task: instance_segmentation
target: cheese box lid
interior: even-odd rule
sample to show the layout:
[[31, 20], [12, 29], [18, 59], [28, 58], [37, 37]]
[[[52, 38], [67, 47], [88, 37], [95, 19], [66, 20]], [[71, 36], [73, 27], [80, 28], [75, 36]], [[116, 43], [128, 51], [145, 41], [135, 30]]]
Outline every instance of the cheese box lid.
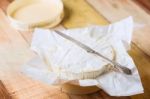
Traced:
[[55, 26], [60, 23], [63, 18], [64, 14], [63, 9], [63, 4], [61, 0], [15, 0], [17, 1], [13, 1], [8, 7], [7, 10], [7, 14], [10, 21], [13, 26], [14, 27], [20, 30], [31, 30], [38, 27], [45, 28], [50, 28]]

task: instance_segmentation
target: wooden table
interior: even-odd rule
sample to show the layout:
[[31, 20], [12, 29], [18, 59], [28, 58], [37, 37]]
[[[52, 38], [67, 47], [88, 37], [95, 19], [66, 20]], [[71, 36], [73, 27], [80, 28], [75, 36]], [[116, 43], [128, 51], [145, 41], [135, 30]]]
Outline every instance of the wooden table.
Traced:
[[3, 98], [9, 94], [13, 99], [130, 99], [128, 98], [137, 99], [150, 99], [150, 84], [149, 86], [150, 80], [150, 56], [149, 58], [150, 52], [150, 30], [149, 26], [150, 22], [150, 15], [147, 13], [132, 0], [75, 0], [63, 0], [65, 7], [65, 11], [66, 15], [63, 21], [59, 27], [71, 28], [87, 26], [91, 24], [104, 25], [113, 22], [117, 21], [128, 16], [133, 16], [134, 20], [138, 25], [134, 31], [131, 50], [130, 49], [129, 53], [133, 58], [138, 68], [142, 81], [145, 90], [144, 94], [137, 95], [129, 97], [112, 97], [108, 95], [104, 92], [102, 90], [96, 93], [87, 95], [74, 95], [68, 94], [61, 92], [60, 88], [52, 86], [46, 85], [40, 82], [32, 80], [19, 72], [20, 67], [34, 56], [33, 52], [29, 49], [32, 36], [32, 32], [25, 32], [17, 31], [11, 27], [5, 14], [6, 8], [8, 4], [9, 4], [11, 0], [1, 0], [0, 3], [0, 79], [6, 87], [0, 84], [0, 99], [10, 99], [8, 98]]

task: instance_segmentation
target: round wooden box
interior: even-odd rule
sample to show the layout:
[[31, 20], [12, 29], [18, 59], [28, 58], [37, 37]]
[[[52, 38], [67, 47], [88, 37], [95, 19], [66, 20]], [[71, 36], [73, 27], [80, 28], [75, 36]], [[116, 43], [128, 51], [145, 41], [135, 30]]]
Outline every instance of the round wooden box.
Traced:
[[7, 11], [8, 18], [10, 21], [13, 27], [14, 27], [19, 30], [33, 30], [35, 28], [50, 28], [54, 27], [60, 23], [63, 18], [64, 14], [63, 8], [63, 4], [61, 0], [15, 0], [8, 6]]
[[64, 83], [66, 84], [61, 85], [61, 90], [66, 93], [79, 95], [86, 94], [90, 94], [96, 92], [100, 90], [101, 89], [96, 86], [90, 86], [86, 87], [88, 86], [85, 87], [74, 84], [68, 83]]

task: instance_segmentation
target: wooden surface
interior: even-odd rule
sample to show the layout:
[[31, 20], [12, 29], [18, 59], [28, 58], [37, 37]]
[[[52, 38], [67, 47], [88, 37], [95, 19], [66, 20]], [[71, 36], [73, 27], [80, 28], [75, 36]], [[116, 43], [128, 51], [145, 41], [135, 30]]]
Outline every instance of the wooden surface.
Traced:
[[136, 28], [134, 31], [133, 39], [132, 41], [141, 49], [146, 53], [149, 55], [150, 55], [150, 47], [147, 46], [150, 46], [150, 38], [149, 40], [150, 32], [150, 15], [141, 8], [135, 3], [134, 4], [133, 0], [106, 0], [108, 1], [104, 0], [87, 0], [91, 6], [92, 6], [100, 13], [110, 22], [114, 22], [122, 19], [128, 16], [133, 16]]
[[137, 2], [145, 8], [149, 10], [150, 10], [150, 0], [137, 0]]
[[11, 99], [11, 97], [4, 85], [0, 80], [0, 95], [1, 99]]
[[[129, 99], [130, 97], [112, 97], [108, 95], [102, 91], [92, 94], [88, 95], [80, 95], [80, 96], [63, 93], [58, 86], [54, 86], [46, 85], [40, 82], [32, 80], [19, 72], [20, 66], [32, 58], [34, 55], [29, 49], [32, 33], [30, 32], [23, 32], [17, 31], [11, 27], [6, 17], [5, 12], [6, 8], [10, 1], [5, 0], [1, 0], [0, 5], [1, 9], [0, 10], [0, 78], [8, 91], [12, 98], [17, 99]], [[87, 2], [84, 0], [63, 0], [64, 2], [66, 14], [65, 18], [62, 24], [65, 28], [71, 28], [78, 27], [87, 26], [91, 24], [95, 24], [104, 25], [110, 22], [114, 22], [123, 18], [127, 16], [132, 15], [137, 23], [144, 24], [144, 26], [135, 30], [133, 36], [133, 41], [131, 51], [128, 51], [133, 58], [139, 70], [145, 91], [145, 94], [136, 95], [131, 97], [133, 99], [150, 99], [150, 84], [149, 86], [150, 80], [150, 58], [148, 55], [150, 51], [150, 47], [149, 30], [150, 17], [143, 9], [136, 5], [133, 1], [127, 0], [115, 0], [115, 3], [111, 0], [87, 0]], [[0, 98], [1, 99], [1, 95]]]

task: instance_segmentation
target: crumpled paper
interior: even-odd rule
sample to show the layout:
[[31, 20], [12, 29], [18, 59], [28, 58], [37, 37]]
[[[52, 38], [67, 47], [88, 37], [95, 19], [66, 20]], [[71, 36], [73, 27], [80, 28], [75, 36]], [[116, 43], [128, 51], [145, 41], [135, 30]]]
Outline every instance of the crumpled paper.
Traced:
[[[87, 31], [87, 33], [93, 33], [91, 37], [96, 38], [99, 36], [108, 36], [110, 41], [112, 40], [112, 41], [114, 45], [113, 45], [117, 53], [116, 62], [117, 62], [131, 69], [133, 73], [132, 75], [128, 75], [114, 71], [110, 71], [103, 74], [95, 78], [91, 79], [86, 79], [78, 80], [80, 86], [91, 86], [95, 85], [99, 87], [112, 96], [128, 96], [143, 93], [143, 89], [139, 75], [136, 67], [132, 59], [128, 54], [127, 52], [130, 48], [131, 41], [133, 28], [133, 22], [132, 17], [128, 17], [128, 18], [122, 20], [118, 22], [111, 24], [107, 26], [91, 26], [83, 28], [63, 30], [62, 32], [65, 33], [72, 35], [70, 34], [77, 33], [75, 34], [80, 36], [77, 37], [82, 37], [78, 39], [80, 39], [84, 38], [84, 35], [80, 35], [80, 32], [81, 33]], [[50, 64], [47, 62], [44, 50], [40, 50], [50, 45], [50, 38], [49, 40], [50, 33], [54, 32], [53, 30], [39, 29], [35, 29], [33, 36], [31, 47], [32, 50], [37, 53], [37, 57], [36, 57], [24, 65], [22, 71], [27, 75], [33, 78], [34, 79], [50, 84], [61, 84], [69, 81], [60, 77], [57, 73], [52, 71]], [[87, 35], [89, 34], [84, 34]]]

